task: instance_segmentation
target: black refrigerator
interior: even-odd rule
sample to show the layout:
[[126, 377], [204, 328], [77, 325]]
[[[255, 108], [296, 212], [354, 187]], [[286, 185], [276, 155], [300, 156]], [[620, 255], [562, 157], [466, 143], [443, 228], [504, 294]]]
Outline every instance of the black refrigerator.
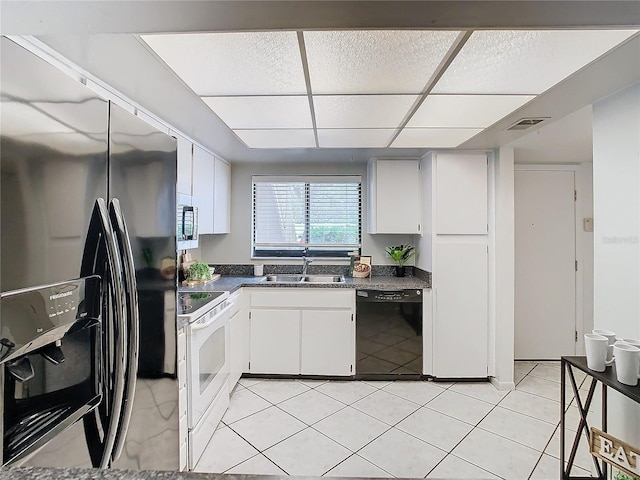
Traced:
[[[6, 315], [0, 309], [0, 368], [3, 453], [2, 464], [65, 467], [106, 467], [136, 469], [178, 470], [180, 449], [176, 337], [176, 183], [177, 161], [176, 140], [87, 88], [79, 78], [74, 78], [3, 36], [0, 47], [0, 113], [0, 290]], [[36, 397], [45, 402], [63, 380], [93, 372], [97, 393], [88, 412], [57, 426], [54, 433], [17, 453], [7, 450], [7, 431], [17, 423], [11, 416]], [[82, 290], [82, 306], [66, 328], [56, 324], [58, 335], [49, 345], [34, 330], [29, 362], [17, 355], [19, 346], [8, 336], [20, 320], [6, 302], [36, 297], [43, 303], [60, 302], [72, 287]], [[96, 322], [78, 321], [97, 305]], [[36, 373], [28, 379], [18, 379], [25, 363]], [[60, 313], [54, 320], [59, 323], [66, 314]], [[99, 288], [93, 288], [97, 276]]]

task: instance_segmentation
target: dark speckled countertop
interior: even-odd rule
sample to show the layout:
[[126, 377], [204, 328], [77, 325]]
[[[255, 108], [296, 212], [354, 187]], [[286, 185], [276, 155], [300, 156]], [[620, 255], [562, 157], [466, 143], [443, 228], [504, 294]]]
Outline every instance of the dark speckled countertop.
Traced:
[[[27, 467], [19, 467], [17, 468], [0, 468], [0, 480], [259, 480], [287, 480], [318, 479], [321, 477], [294, 477], [267, 475], [220, 474], [208, 473], [155, 471], [147, 471], [80, 469], [74, 468], [62, 469]], [[345, 477], [332, 477], [337, 480]]]
[[421, 289], [430, 288], [430, 283], [413, 276], [401, 277], [396, 277], [379, 275], [368, 278], [356, 278], [346, 277], [344, 283], [302, 283], [266, 282], [266, 276], [257, 277], [237, 276], [223, 276], [212, 282], [202, 285], [190, 287], [180, 287], [179, 290], [183, 292], [226, 291], [232, 292], [242, 287], [279, 288], [287, 287], [300, 288], [341, 288], [387, 290], [410, 289]]
[[0, 480], [247, 480], [251, 479], [274, 480], [284, 479], [286, 477], [272, 476], [244, 475], [228, 475], [186, 472], [158, 471], [134, 471], [128, 470], [69, 468], [62, 469], [54, 468], [18, 467], [0, 469]]

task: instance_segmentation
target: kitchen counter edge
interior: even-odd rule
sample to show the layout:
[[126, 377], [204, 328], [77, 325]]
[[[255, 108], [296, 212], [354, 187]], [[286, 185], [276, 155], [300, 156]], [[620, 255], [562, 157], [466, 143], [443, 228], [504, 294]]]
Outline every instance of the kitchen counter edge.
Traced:
[[266, 276], [256, 277], [228, 276], [222, 276], [218, 280], [202, 285], [188, 287], [184, 286], [179, 287], [179, 292], [197, 292], [220, 291], [228, 291], [231, 293], [243, 287], [274, 288], [339, 288], [385, 290], [414, 289], [430, 289], [431, 285], [427, 282], [416, 277], [405, 277], [375, 276], [368, 278], [359, 278], [345, 277], [345, 283], [306, 283], [266, 282]]
[[[140, 471], [105, 469], [71, 468], [13, 467], [0, 467], [0, 480], [132, 480], [258, 480], [273, 480], [312, 479], [321, 477], [299, 477], [271, 475], [231, 474], [161, 471]], [[334, 480], [339, 480], [347, 477], [334, 477]]]

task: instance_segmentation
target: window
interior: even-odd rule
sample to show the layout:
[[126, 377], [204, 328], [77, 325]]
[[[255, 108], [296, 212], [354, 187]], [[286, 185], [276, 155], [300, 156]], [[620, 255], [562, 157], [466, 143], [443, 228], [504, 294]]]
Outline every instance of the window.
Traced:
[[361, 180], [359, 176], [341, 176], [271, 177], [253, 176], [253, 224], [252, 257], [300, 257], [304, 255], [315, 257], [347, 257], [348, 252], [361, 249]]

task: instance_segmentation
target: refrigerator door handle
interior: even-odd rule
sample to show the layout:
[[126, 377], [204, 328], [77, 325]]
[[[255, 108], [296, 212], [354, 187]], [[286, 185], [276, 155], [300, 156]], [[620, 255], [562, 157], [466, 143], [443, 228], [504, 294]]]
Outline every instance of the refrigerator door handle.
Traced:
[[122, 401], [123, 405], [117, 432], [114, 450], [112, 454], [112, 461], [116, 461], [120, 456], [124, 447], [127, 432], [132, 412], [137, 376], [139, 345], [139, 310], [134, 260], [129, 236], [125, 220], [121, 210], [119, 200], [115, 198], [110, 202], [109, 215], [120, 253], [120, 259], [122, 263], [123, 271], [124, 288], [126, 295], [126, 315], [122, 324], [125, 329], [126, 336], [129, 340], [125, 375], [122, 379], [124, 383], [124, 388]]
[[[105, 404], [99, 406], [97, 414], [84, 417], [87, 444], [94, 467], [107, 468], [110, 464], [122, 407], [122, 399], [124, 392], [124, 376], [126, 364], [127, 337], [121, 327], [110, 318], [107, 310], [103, 319], [103, 354], [104, 375], [102, 389]], [[110, 307], [116, 322], [124, 318], [125, 306], [122, 274], [118, 251], [109, 219], [105, 200], [99, 197], [95, 202], [85, 245], [81, 267], [81, 277], [97, 274], [103, 277], [103, 281], [107, 281], [110, 287], [110, 293], [105, 293], [111, 301]], [[104, 278], [106, 272], [108, 278]]]

